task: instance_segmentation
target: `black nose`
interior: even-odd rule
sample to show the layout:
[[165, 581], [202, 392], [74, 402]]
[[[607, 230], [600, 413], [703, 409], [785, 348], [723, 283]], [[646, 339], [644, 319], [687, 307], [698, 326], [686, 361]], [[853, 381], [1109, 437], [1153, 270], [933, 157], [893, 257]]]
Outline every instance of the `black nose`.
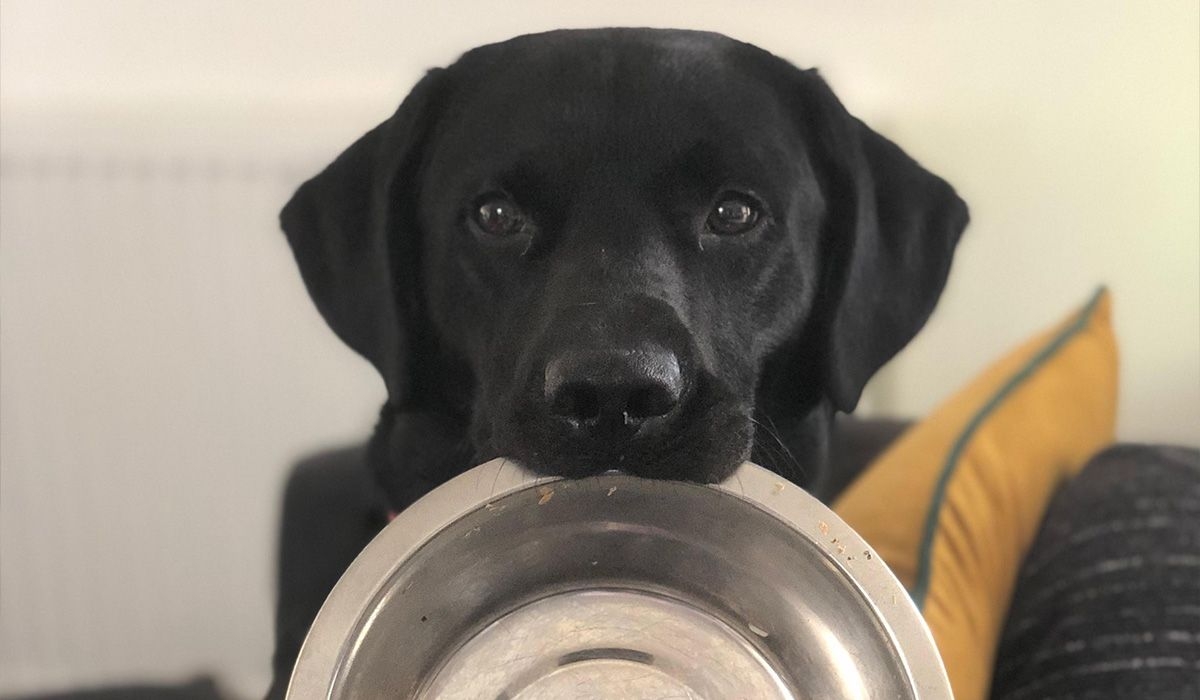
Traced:
[[667, 415], [679, 402], [683, 389], [683, 382], [679, 362], [675, 354], [657, 345], [628, 349], [590, 350], [569, 350], [553, 358], [546, 366], [544, 378], [544, 397], [551, 414], [567, 422], [574, 428], [591, 431], [608, 430], [634, 432], [650, 419]]

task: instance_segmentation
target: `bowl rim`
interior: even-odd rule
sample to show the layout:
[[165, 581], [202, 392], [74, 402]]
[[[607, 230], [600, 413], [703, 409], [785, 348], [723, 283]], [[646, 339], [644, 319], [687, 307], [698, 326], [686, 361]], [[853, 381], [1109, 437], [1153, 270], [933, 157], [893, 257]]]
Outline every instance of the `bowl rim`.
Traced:
[[[561, 481], [563, 477], [537, 475], [508, 458], [497, 458], [464, 472], [435, 489], [401, 512], [357, 555], [323, 603], [304, 640], [292, 672], [286, 695], [289, 700], [330, 697], [346, 651], [344, 645], [390, 579], [417, 551], [449, 525], [492, 502], [521, 491]], [[814, 497], [782, 477], [751, 462], [743, 462], [724, 482], [695, 486], [718, 490], [763, 510], [816, 545], [830, 563], [853, 585], [892, 641], [917, 699], [952, 699], [948, 677], [930, 631], [907, 591], [880, 557], [849, 525]]]

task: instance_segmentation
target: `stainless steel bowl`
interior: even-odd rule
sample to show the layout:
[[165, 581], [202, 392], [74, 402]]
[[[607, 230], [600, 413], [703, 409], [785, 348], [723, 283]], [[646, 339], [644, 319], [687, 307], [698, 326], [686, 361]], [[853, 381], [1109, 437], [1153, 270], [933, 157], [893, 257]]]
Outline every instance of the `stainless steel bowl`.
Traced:
[[747, 462], [723, 484], [709, 486], [642, 479], [615, 473], [574, 481], [539, 478], [507, 461], [495, 460], [455, 478], [404, 511], [362, 552], [329, 596], [308, 635], [291, 680], [288, 698], [382, 698], [531, 700], [685, 698], [761, 700], [811, 698], [952, 698], [943, 667], [924, 623], [903, 588], [869, 546], [817, 500], [768, 471]]

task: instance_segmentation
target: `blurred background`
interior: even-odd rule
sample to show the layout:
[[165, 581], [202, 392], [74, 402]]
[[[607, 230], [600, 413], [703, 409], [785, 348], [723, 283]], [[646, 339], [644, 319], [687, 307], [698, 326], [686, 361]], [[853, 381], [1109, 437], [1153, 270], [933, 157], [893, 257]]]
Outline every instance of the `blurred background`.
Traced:
[[2, 0], [0, 24], [0, 696], [125, 681], [176, 681], [208, 673], [235, 696], [259, 696], [269, 680], [278, 514], [284, 476], [295, 459], [321, 448], [360, 441], [367, 435], [384, 392], [379, 378], [328, 331], [307, 298], [275, 218], [296, 185], [389, 114], [426, 68], [446, 64], [471, 46], [549, 28], [618, 25], [673, 26], [721, 31], [823, 72], [850, 109], [958, 188], [974, 213], [946, 294], [927, 330], [871, 385], [868, 412], [918, 418], [1005, 349], [1085, 301], [1099, 283], [1113, 289], [1122, 359], [1119, 435], [1124, 440], [1200, 444], [1200, 6], [1195, 2], [753, 2], [366, 2], [332, 3], [122, 0]]

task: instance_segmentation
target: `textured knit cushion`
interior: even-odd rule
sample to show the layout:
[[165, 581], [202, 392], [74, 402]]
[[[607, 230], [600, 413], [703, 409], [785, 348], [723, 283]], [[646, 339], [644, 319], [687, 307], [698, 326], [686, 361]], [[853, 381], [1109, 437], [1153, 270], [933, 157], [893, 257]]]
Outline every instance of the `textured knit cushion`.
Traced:
[[1036, 534], [1049, 500], [1062, 481], [1078, 472], [1092, 455], [1113, 441], [1117, 386], [1117, 350], [1111, 328], [1109, 294], [1101, 289], [1086, 306], [1056, 326], [1029, 339], [988, 368], [897, 441], [834, 503], [834, 509], [878, 551], [911, 593], [924, 614], [945, 661], [956, 699], [970, 700], [987, 697], [995, 652], [1022, 559]]
[[1048, 698], [1200, 699], [1200, 450], [1165, 446], [1121, 445], [1102, 452], [1053, 498], [1038, 536], [1021, 569], [1012, 606], [1000, 644], [992, 690], [992, 700], [1041, 700]]

